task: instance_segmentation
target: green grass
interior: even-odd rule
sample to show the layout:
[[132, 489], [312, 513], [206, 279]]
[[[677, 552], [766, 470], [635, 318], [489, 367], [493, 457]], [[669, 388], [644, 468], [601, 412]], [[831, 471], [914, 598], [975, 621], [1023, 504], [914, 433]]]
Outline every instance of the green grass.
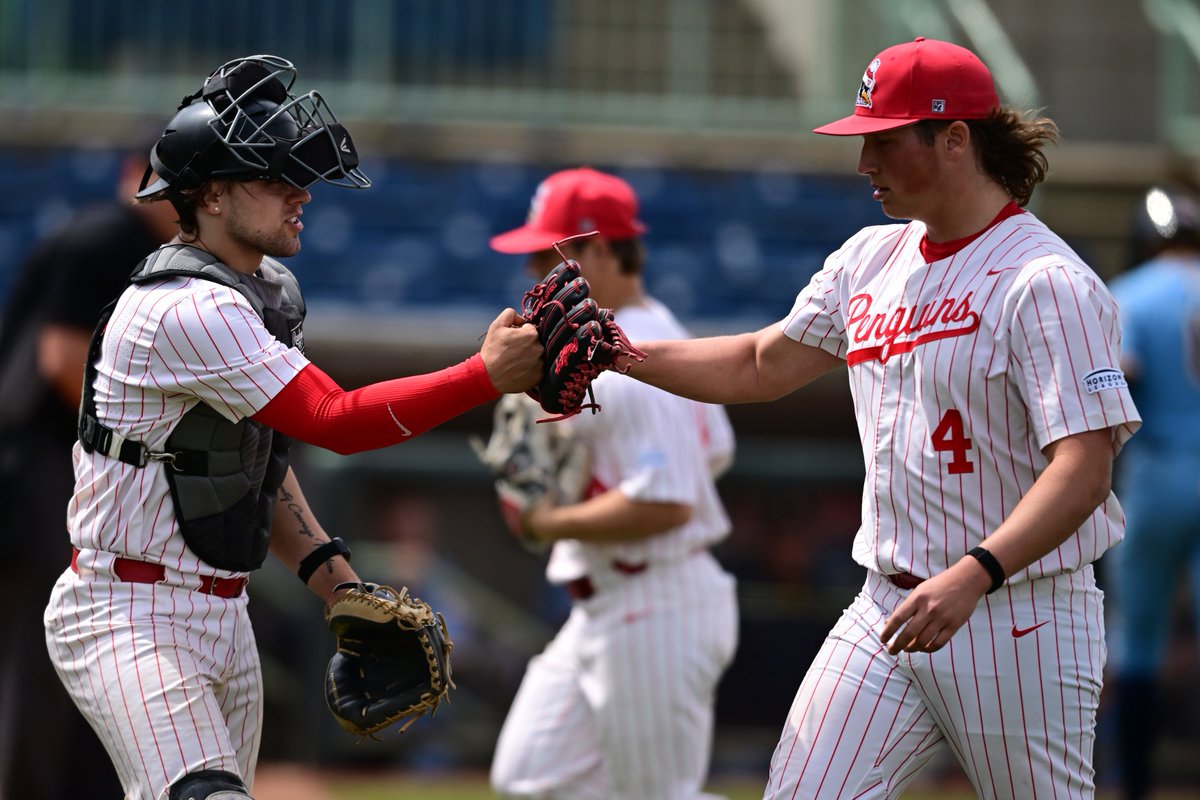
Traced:
[[[330, 785], [337, 800], [496, 800], [496, 796], [492, 793], [483, 779], [473, 780], [392, 780], [374, 779], [370, 781], [334, 781]], [[740, 785], [713, 785], [710, 791], [722, 794], [732, 800], [762, 800], [762, 786], [744, 784]]]
[[[370, 778], [356, 778], [343, 777], [330, 780], [329, 786], [337, 800], [497, 800], [489, 789], [485, 778], [443, 778], [383, 777], [375, 776]], [[763, 788], [760, 781], [744, 780], [745, 781], [715, 783], [709, 787], [709, 791], [726, 796], [731, 800], [761, 800]], [[954, 791], [944, 793], [914, 792], [905, 794], [905, 800], [972, 800], [974, 794]]]
[[[330, 770], [302, 763], [271, 762], [259, 765], [253, 793], [257, 800], [497, 800], [490, 790], [485, 771], [433, 775], [399, 771], [378, 771]], [[975, 800], [964, 779], [948, 770], [920, 780], [903, 796], [903, 800]], [[711, 792], [735, 800], [761, 800], [765, 775], [734, 778], [720, 774], [707, 789]], [[1195, 783], [1177, 781], [1171, 786], [1163, 786], [1155, 796], [1167, 800], [1200, 800]], [[1107, 785], [1097, 795], [1098, 800], [1116, 800], [1116, 789]]]

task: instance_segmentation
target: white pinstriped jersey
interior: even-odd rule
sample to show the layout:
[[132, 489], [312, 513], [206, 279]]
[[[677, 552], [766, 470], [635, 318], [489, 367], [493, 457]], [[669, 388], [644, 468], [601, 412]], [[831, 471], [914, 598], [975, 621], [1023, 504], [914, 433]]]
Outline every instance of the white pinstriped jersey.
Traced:
[[[200, 401], [205, 402], [233, 422], [259, 412], [309, 362], [298, 349], [289, 348], [270, 335], [248, 301], [239, 292], [209, 280], [179, 277], [148, 285], [128, 287], [116, 305], [105, 335], [94, 389], [98, 420], [123, 436], [160, 450], [180, 418]], [[168, 584], [192, 586], [200, 575], [235, 575], [203, 563], [186, 547], [178, 529], [163, 464], [152, 462], [139, 469], [98, 453], [87, 454], [75, 444], [76, 489], [67, 511], [72, 544], [81, 550], [79, 567], [109, 574], [113, 555], [166, 565]]]
[[[601, 491], [617, 487], [630, 499], [637, 501], [686, 503], [694, 508], [690, 520], [677, 529], [639, 541], [620, 543], [586, 543], [575, 540], [556, 541], [546, 570], [551, 582], [563, 582], [588, 574], [601, 573], [614, 559], [635, 563], [665, 563], [677, 561], [726, 537], [731, 526], [715, 487], [711, 466], [718, 471], [732, 459], [733, 434], [725, 408], [681, 398], [614, 372], [603, 372], [593, 384], [595, 396], [603, 411], [597, 414], [585, 413], [556, 424], [567, 424], [592, 450], [592, 484]], [[676, 339], [689, 335], [666, 307], [648, 297], [642, 305], [624, 307], [616, 311], [616, 320], [631, 340]]]
[[[702, 797], [710, 761], [716, 686], [737, 648], [738, 617], [735, 581], [704, 548], [726, 536], [730, 526], [712, 481], [732, 456], [733, 434], [724, 407], [693, 402], [610, 371], [595, 381], [595, 399], [603, 408], [597, 415], [585, 413], [554, 424], [567, 425], [591, 446], [594, 492], [616, 488], [633, 500], [687, 503], [694, 509], [690, 520], [680, 527], [634, 542], [604, 545], [564, 539], [554, 544], [546, 571], [553, 584], [586, 576], [595, 592], [574, 601], [569, 618], [543, 652], [531, 660], [498, 739], [491, 769], [492, 788], [503, 797], [560, 797], [575, 800], [695, 800]], [[632, 339], [682, 338], [687, 335], [666, 308], [650, 300], [618, 310], [616, 320]], [[614, 561], [647, 568], [622, 571]]]
[[[1000, 525], [1048, 464], [1041, 449], [1064, 436], [1112, 427], [1117, 450], [1141, 422], [1118, 366], [1120, 331], [1115, 303], [1103, 283], [1062, 240], [1030, 213], [1018, 213], [999, 222], [952, 256], [927, 264], [918, 249], [926, 228], [921, 222], [865, 228], [845, 243], [799, 295], [790, 314], [780, 324], [784, 335], [846, 359], [867, 472], [860, 527], [854, 542], [853, 559], [872, 570], [928, 577], [943, 571]], [[1123, 513], [1112, 494], [1063, 545], [1010, 578], [1014, 581], [1074, 571], [1095, 560], [1123, 537]]]

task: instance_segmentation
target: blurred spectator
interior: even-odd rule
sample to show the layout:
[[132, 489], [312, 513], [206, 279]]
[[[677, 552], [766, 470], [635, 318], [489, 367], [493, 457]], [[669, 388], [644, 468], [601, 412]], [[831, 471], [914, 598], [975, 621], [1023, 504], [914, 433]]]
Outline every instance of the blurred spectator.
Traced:
[[500, 694], [511, 694], [521, 655], [513, 654], [505, 658], [495, 651], [492, 633], [480, 628], [480, 616], [466, 592], [456, 569], [437, 551], [441, 522], [437, 506], [427, 497], [414, 493], [398, 493], [381, 499], [374, 518], [373, 535], [381, 539], [385, 549], [375, 564], [391, 585], [407, 587], [412, 594], [427, 602], [444, 617], [454, 645], [453, 668], [458, 687], [452, 691], [453, 714], [443, 713], [406, 732], [414, 734], [400, 753], [389, 752], [390, 758], [400, 754], [405, 766], [425, 770], [461, 768], [471, 757], [472, 743], [458, 736], [465, 709], [474, 708], [476, 722], [487, 726], [494, 734], [499, 725], [499, 712], [493, 708], [483, 713], [480, 701], [489, 697], [496, 681], [503, 673], [509, 677]]
[[1118, 460], [1116, 476], [1127, 520], [1125, 540], [1107, 559], [1107, 576], [1114, 601], [1111, 623], [1118, 752], [1123, 799], [1147, 798], [1152, 784], [1152, 761], [1160, 715], [1158, 686], [1172, 627], [1172, 608], [1183, 577], [1190, 574], [1196, 617], [1200, 621], [1200, 203], [1195, 195], [1178, 189], [1154, 187], [1145, 194], [1136, 210], [1130, 262], [1134, 268], [1112, 281], [1111, 289], [1119, 304], [1123, 334], [1122, 367], [1130, 383], [1133, 400], [1144, 416], [1143, 427]]
[[[0, 323], [0, 531], [5, 555], [0, 570], [11, 610], [0, 649], [0, 798], [27, 800], [86, 797], [117, 798], [122, 792], [109, 758], [66, 693], [49, 660], [41, 616], [52, 585], [70, 561], [70, 544], [65, 534], [66, 507], [74, 485], [71, 452], [89, 337], [104, 305], [116, 297], [141, 259], [175, 234], [175, 213], [168, 203], [133, 206], [130, 202], [147, 166], [146, 150], [124, 157], [114, 201], [84, 210], [34, 248], [17, 279]], [[34, 726], [56, 732], [53, 746], [32, 733]]]

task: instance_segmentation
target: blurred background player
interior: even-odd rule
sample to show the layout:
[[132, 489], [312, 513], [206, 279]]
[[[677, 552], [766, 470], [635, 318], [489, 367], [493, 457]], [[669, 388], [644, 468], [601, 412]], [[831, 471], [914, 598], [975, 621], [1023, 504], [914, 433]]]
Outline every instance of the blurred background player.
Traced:
[[[563, 586], [574, 601], [569, 618], [546, 649], [532, 660], [500, 733], [491, 771], [492, 786], [505, 798], [692, 800], [702, 796], [711, 754], [715, 689], [736, 648], [738, 619], [734, 579], [720, 567], [707, 548], [728, 535], [729, 522], [713, 482], [733, 458], [733, 431], [723, 407], [694, 403], [614, 373], [601, 375], [593, 386], [602, 410], [547, 424], [564, 426], [591, 455], [590, 483], [580, 501], [534, 505], [522, 521], [526, 537], [552, 546], [546, 572], [549, 582]], [[552, 174], [536, 190], [527, 224], [492, 238], [491, 246], [502, 253], [529, 254], [526, 270], [538, 281], [562, 260], [551, 244], [581, 232], [599, 232], [563, 245], [564, 254], [579, 262], [596, 303], [615, 310], [617, 322], [631, 338], [680, 338], [688, 335], [667, 308], [645, 293], [642, 279], [645, 256], [636, 195], [624, 180], [592, 169], [579, 167]]]
[[1152, 187], [1142, 198], [1134, 214], [1130, 269], [1109, 284], [1119, 306], [1123, 336], [1122, 363], [1134, 399], [1144, 418], [1143, 427], [1118, 459], [1116, 477], [1126, 515], [1126, 538], [1105, 560], [1105, 574], [1112, 592], [1111, 655], [1117, 715], [1117, 743], [1123, 799], [1136, 800], [1149, 796], [1160, 713], [1158, 684], [1172, 629], [1173, 607], [1182, 581], [1190, 583], [1195, 619], [1200, 623], [1200, 205], [1195, 194], [1177, 187]]
[[[133, 198], [148, 163], [148, 146], [121, 158], [114, 201], [84, 209], [49, 234], [29, 255], [12, 291], [0, 327], [0, 533], [5, 548], [0, 567], [9, 607], [0, 654], [0, 798], [43, 800], [86, 796], [119, 797], [122, 788], [98, 739], [73, 704], [54, 672], [42, 642], [45, 599], [71, 553], [65, 536], [66, 508], [74, 482], [71, 460], [87, 347], [103, 307], [120, 293], [138, 262], [177, 233], [176, 213], [169, 203], [133, 204]], [[28, 733], [33, 720], [55, 731], [56, 747]]]

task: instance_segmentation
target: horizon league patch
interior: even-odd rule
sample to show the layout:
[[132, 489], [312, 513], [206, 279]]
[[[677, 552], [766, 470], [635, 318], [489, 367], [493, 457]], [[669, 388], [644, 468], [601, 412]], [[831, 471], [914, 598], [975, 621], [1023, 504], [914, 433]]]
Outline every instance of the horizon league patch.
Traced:
[[1118, 369], [1112, 368], [1104, 368], [1092, 371], [1082, 378], [1082, 382], [1089, 394], [1094, 394], [1104, 390], [1123, 388], [1128, 386], [1124, 373]]

